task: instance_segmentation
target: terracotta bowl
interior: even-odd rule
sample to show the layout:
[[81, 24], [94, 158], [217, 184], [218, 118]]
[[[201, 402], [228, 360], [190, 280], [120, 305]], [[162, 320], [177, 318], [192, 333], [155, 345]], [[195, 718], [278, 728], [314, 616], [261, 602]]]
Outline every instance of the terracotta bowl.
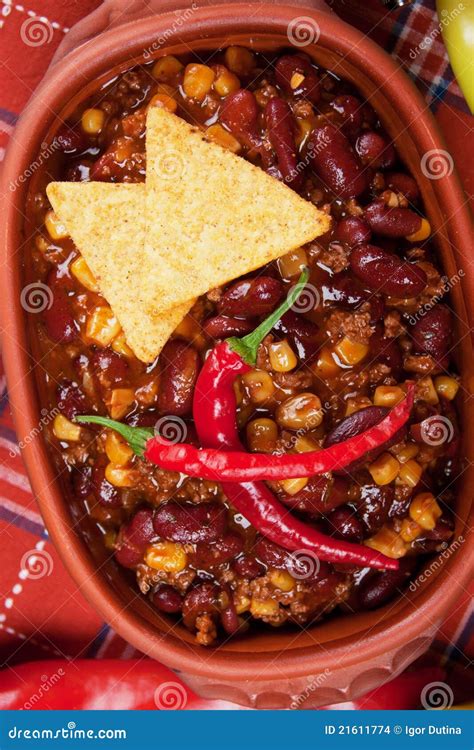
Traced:
[[210, 650], [196, 645], [191, 634], [155, 611], [137, 593], [126, 573], [106, 558], [92, 528], [85, 526], [61, 490], [41, 436], [26, 444], [23, 455], [45, 522], [63, 561], [85, 596], [111, 626], [134, 646], [177, 671], [199, 694], [261, 708], [312, 707], [352, 699], [394, 677], [428, 647], [443, 617], [452, 608], [472, 572], [472, 487], [474, 483], [474, 399], [467, 398], [474, 385], [471, 332], [474, 313], [474, 269], [464, 259], [470, 257], [469, 235], [470, 225], [462, 191], [454, 173], [437, 180], [423, 177], [419, 161], [427, 152], [446, 148], [433, 119], [413, 85], [385, 52], [331, 13], [307, 7], [230, 4], [140, 18], [144, 5], [109, 1], [66, 37], [54, 64], [20, 120], [3, 169], [4, 204], [1, 219], [3, 265], [2, 305], [3, 351], [14, 415], [20, 439], [32, 433], [39, 421], [39, 406], [24, 312], [21, 307], [23, 222], [28, 170], [40, 150], [40, 145], [57, 126], [57, 113], [65, 113], [98, 78], [106, 80], [115, 72], [143, 60], [144, 55], [209, 49], [235, 42], [268, 51], [288, 45], [288, 25], [296, 18], [305, 17], [312, 29], [319, 29], [319, 41], [303, 48], [315, 61], [354, 82], [378, 112], [408, 168], [417, 176], [446, 275], [451, 276], [462, 270], [464, 275], [453, 288], [452, 299], [456, 312], [457, 364], [463, 375], [464, 404], [461, 411], [467, 468], [460, 481], [456, 512], [455, 543], [428, 570], [424, 580], [418, 578], [404, 596], [377, 611], [337, 618], [298, 632], [261, 631]]

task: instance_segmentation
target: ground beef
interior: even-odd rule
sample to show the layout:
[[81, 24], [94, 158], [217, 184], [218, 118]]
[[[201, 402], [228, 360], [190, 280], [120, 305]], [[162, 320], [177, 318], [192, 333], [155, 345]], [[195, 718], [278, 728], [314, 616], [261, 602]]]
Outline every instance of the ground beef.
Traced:
[[349, 266], [349, 262], [350, 248], [338, 242], [332, 242], [327, 250], [317, 243], [311, 243], [308, 248], [308, 253], [310, 258], [316, 260], [326, 267], [336, 273], [346, 270]]
[[403, 365], [406, 371], [425, 375], [429, 375], [440, 371], [440, 367], [430, 355], [409, 355], [404, 358]]
[[399, 336], [405, 332], [405, 327], [401, 321], [401, 314], [396, 310], [391, 310], [385, 315], [384, 320], [384, 335], [389, 338], [395, 338]]
[[396, 379], [390, 376], [391, 368], [387, 365], [382, 363], [378, 363], [373, 365], [368, 368], [368, 375], [370, 384], [373, 385], [379, 384], [382, 382], [386, 385], [396, 384]]
[[338, 311], [331, 314], [327, 321], [327, 330], [332, 337], [336, 338], [342, 335], [355, 342], [363, 344], [368, 344], [369, 340], [375, 329], [371, 324], [371, 316], [369, 312], [350, 312]]
[[197, 617], [195, 626], [197, 631], [196, 636], [196, 640], [200, 645], [207, 646], [212, 644], [217, 639], [217, 632], [216, 625], [213, 618], [210, 614], [202, 614]]
[[314, 380], [313, 375], [310, 370], [305, 368], [297, 371], [284, 373], [273, 373], [273, 381], [280, 387], [286, 389], [297, 391], [306, 390], [312, 386]]

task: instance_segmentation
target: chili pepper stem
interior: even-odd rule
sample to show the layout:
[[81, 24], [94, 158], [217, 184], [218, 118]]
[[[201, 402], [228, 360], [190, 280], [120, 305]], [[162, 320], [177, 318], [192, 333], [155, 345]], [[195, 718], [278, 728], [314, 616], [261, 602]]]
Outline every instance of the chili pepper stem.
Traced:
[[143, 457], [148, 440], [154, 436], [154, 432], [150, 429], [130, 426], [109, 418], [91, 415], [89, 416], [76, 416], [74, 421], [85, 424], [90, 423], [97, 424], [114, 430], [124, 438], [136, 455]]
[[285, 300], [255, 329], [244, 337], [240, 338], [234, 337], [227, 339], [228, 346], [242, 358], [248, 365], [255, 366], [258, 347], [261, 342], [285, 313], [289, 310], [296, 301], [300, 295], [309, 278], [309, 271], [306, 267], [301, 274], [298, 281], [289, 292]]

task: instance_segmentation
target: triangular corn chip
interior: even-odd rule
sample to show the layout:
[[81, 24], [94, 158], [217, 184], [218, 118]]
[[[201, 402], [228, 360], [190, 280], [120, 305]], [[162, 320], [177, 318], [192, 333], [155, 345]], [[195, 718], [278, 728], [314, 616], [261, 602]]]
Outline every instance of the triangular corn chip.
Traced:
[[147, 281], [156, 291], [155, 282], [159, 285], [158, 309], [165, 310], [260, 267], [326, 232], [330, 226], [330, 218], [285, 185], [242, 158], [205, 139], [203, 132], [162, 108], [151, 107], [147, 119], [147, 153], [145, 254], [155, 262], [158, 276]]
[[[100, 291], [110, 305], [122, 327], [128, 344], [136, 356], [145, 363], [153, 361], [192, 305], [194, 300], [159, 313], [155, 311], [153, 302], [159, 296], [158, 285], [151, 285], [145, 290], [144, 277], [160, 277], [160, 259], [147, 264], [144, 255], [144, 237], [145, 185], [117, 184], [99, 182], [83, 183], [56, 182], [48, 184], [47, 193], [54, 210], [64, 223], [77, 248], [83, 256], [97, 280]], [[150, 297], [145, 296], [150, 289]]]

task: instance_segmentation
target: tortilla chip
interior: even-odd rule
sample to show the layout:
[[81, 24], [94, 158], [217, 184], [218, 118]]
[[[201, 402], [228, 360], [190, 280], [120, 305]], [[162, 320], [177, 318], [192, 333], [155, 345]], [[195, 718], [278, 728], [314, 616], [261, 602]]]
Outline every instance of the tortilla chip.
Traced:
[[158, 310], [166, 310], [258, 268], [325, 233], [330, 228], [330, 218], [285, 185], [242, 158], [205, 139], [203, 132], [162, 108], [151, 107], [147, 119], [147, 164], [145, 228], [145, 253], [151, 268], [157, 269], [159, 278], [148, 275], [149, 292], [143, 296], [150, 300], [150, 290], [159, 284]]
[[54, 210], [65, 224], [77, 248], [83, 256], [97, 280], [101, 292], [111, 307], [122, 327], [128, 344], [138, 359], [148, 363], [154, 360], [170, 336], [193, 304], [192, 300], [161, 313], [156, 312], [153, 302], [159, 294], [158, 285], [153, 285], [145, 290], [144, 275], [151, 275], [155, 278], [160, 275], [160, 261], [144, 266], [143, 257], [145, 222], [145, 185], [115, 184], [98, 182], [84, 183], [57, 182], [48, 184], [47, 193]]

